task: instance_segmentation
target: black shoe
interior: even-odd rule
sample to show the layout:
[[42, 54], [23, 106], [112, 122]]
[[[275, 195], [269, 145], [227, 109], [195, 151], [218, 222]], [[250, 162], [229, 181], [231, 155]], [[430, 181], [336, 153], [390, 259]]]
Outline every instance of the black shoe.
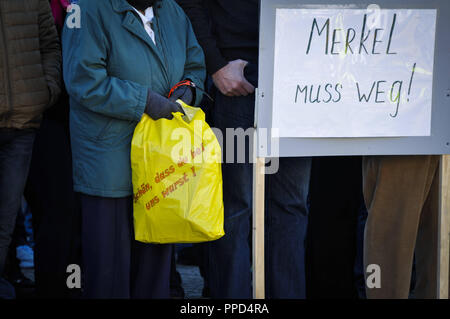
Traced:
[[170, 295], [171, 299], [184, 299], [185, 297], [185, 293], [183, 288], [181, 287], [171, 287], [170, 291]]
[[211, 297], [210, 292], [208, 287], [204, 287], [202, 290], [202, 298], [209, 298]]

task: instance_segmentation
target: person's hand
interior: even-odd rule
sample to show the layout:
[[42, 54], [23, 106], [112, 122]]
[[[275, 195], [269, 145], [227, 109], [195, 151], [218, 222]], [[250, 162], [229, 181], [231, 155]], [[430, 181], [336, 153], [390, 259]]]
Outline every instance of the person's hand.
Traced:
[[173, 91], [172, 95], [169, 98], [170, 101], [174, 102], [179, 99], [181, 100], [188, 105], [193, 105], [191, 104], [195, 102], [194, 99], [194, 88], [191, 87], [187, 85], [182, 85]]
[[172, 112], [180, 112], [185, 114], [182, 108], [178, 103], [171, 101], [163, 96], [156, 93], [151, 90], [148, 90], [147, 103], [144, 112], [148, 115], [154, 120], [157, 120], [162, 118], [171, 119], [173, 118]]
[[212, 75], [213, 81], [215, 85], [219, 90], [223, 94], [227, 96], [246, 96], [253, 93], [256, 88], [244, 78], [244, 70], [248, 62], [243, 60], [238, 59], [230, 62], [225, 66]]

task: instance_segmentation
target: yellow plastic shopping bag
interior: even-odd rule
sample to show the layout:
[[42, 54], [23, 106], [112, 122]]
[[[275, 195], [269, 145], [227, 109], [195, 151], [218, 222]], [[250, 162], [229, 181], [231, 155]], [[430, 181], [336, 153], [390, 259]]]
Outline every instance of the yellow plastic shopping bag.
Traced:
[[206, 122], [204, 113], [201, 109], [188, 106], [183, 104], [186, 115], [175, 113], [172, 120], [162, 119], [155, 121], [145, 115], [137, 126], [134, 133], [131, 150], [132, 179], [134, 192], [134, 219], [135, 239], [140, 242], [151, 243], [192, 243], [216, 240], [224, 235], [223, 224], [223, 205], [221, 159], [221, 148], [214, 133]]

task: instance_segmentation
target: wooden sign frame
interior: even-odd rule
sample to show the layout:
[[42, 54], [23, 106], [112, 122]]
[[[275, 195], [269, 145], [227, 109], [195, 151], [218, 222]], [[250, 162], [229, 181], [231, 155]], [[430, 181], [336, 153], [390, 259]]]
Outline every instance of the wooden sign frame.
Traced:
[[[438, 241], [437, 279], [437, 296], [441, 299], [449, 299], [450, 205], [450, 156], [444, 154], [450, 154], [450, 131], [448, 123], [450, 116], [450, 49], [448, 38], [450, 31], [450, 1], [442, 0], [380, 0], [376, 3], [383, 9], [437, 9], [438, 14], [436, 30], [435, 65], [434, 69], [433, 96], [432, 136], [427, 137], [373, 138], [329, 139], [287, 138], [279, 140], [279, 157], [302, 156], [378, 155], [441, 155], [440, 172], [440, 186], [438, 228]], [[265, 299], [264, 266], [264, 223], [265, 209], [264, 204], [265, 188], [264, 183], [265, 157], [271, 157], [273, 140], [270, 134], [272, 119], [273, 75], [275, 8], [324, 7], [349, 6], [356, 9], [367, 8], [371, 3], [355, 0], [350, 5], [348, 0], [263, 0], [261, 4], [259, 87], [256, 93], [255, 132], [254, 140], [253, 211], [253, 294], [256, 299]], [[269, 137], [263, 140], [257, 132], [261, 128], [270, 132]]]

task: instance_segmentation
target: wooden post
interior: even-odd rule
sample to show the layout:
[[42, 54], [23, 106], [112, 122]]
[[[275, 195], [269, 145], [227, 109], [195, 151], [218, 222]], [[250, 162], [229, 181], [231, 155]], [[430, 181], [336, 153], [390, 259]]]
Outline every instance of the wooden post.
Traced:
[[265, 299], [265, 284], [264, 255], [264, 228], [265, 206], [265, 158], [255, 157], [253, 175], [253, 295], [254, 299]]
[[437, 275], [438, 285], [438, 299], [449, 299], [449, 269], [450, 257], [449, 253], [450, 249], [450, 155], [444, 155], [441, 157], [440, 172], [440, 201], [439, 205], [438, 238], [438, 271]]

